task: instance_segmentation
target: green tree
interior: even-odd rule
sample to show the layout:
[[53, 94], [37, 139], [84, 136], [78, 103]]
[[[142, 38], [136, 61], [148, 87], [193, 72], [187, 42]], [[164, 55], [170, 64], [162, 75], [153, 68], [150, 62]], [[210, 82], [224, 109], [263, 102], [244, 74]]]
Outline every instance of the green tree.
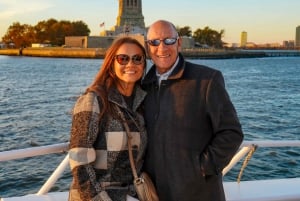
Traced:
[[192, 32], [190, 27], [189, 26], [185, 26], [183, 27], [176, 27], [177, 31], [180, 37], [181, 36], [186, 36], [191, 37], [192, 36]]
[[203, 45], [207, 45], [212, 47], [221, 48], [223, 47], [223, 43], [222, 38], [224, 35], [225, 31], [223, 30], [222, 30], [219, 32], [210, 28], [207, 26], [203, 29], [198, 28], [193, 34], [193, 39], [194, 37], [195, 41]]
[[52, 18], [46, 21], [42, 21], [38, 22], [38, 24], [34, 26], [34, 27], [36, 31], [36, 35], [37, 41], [35, 42], [40, 43], [51, 43], [51, 38], [50, 36], [54, 34], [55, 30], [51, 30], [52, 25], [57, 23], [58, 21]]
[[86, 24], [82, 21], [76, 21], [72, 22], [64, 20], [59, 21], [55, 21], [51, 20], [46, 23], [47, 27], [47, 40], [51, 41], [51, 44], [60, 46], [64, 44], [66, 42], [64, 41], [66, 36], [87, 36], [90, 34], [90, 30]]
[[72, 35], [75, 36], [83, 36], [88, 35], [90, 34], [90, 30], [87, 25], [87, 24], [82, 21], [74, 21], [76, 22], [72, 22], [73, 31]]
[[67, 21], [61, 21], [52, 25], [50, 31], [51, 29], [51, 33], [52, 33], [50, 37], [52, 44], [60, 46], [64, 44], [64, 40], [65, 36], [70, 36], [72, 32], [72, 29], [71, 22]]

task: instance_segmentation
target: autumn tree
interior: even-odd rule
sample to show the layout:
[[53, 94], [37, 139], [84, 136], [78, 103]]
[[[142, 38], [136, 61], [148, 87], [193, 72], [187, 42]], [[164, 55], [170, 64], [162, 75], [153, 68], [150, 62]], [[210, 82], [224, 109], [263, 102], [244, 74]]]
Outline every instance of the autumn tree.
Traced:
[[36, 24], [38, 25], [33, 26], [25, 24], [23, 25], [18, 22], [13, 23], [8, 29], [6, 35], [1, 39], [6, 43], [14, 43], [16, 47], [22, 47], [29, 46], [33, 43], [49, 43], [55, 46], [60, 46], [64, 44], [65, 36], [87, 36], [90, 34], [90, 30], [86, 24], [82, 21], [78, 21], [72, 22], [65, 20], [58, 21], [52, 18], [46, 21], [41, 21]]
[[16, 47], [24, 47], [30, 45], [35, 40], [35, 36], [34, 29], [31, 25], [25, 24], [23, 24], [23, 25], [18, 22], [16, 22], [11, 25], [11, 27], [10, 25], [6, 33], [3, 37], [2, 39], [5, 43], [9, 44], [10, 43], [14, 43]]
[[66, 36], [86, 36], [90, 34], [90, 30], [86, 24], [82, 21], [78, 21], [72, 22], [65, 20], [58, 21], [54, 19], [50, 19], [47, 21], [42, 21], [38, 23], [39, 27], [37, 34], [38, 36], [39, 42], [51, 41], [51, 44], [60, 46], [64, 44], [65, 35]]

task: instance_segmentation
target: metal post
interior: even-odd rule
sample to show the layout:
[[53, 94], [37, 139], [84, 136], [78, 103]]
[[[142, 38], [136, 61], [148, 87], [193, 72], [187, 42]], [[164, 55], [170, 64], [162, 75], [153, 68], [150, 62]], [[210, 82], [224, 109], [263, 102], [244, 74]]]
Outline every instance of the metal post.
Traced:
[[55, 183], [60, 177], [69, 164], [69, 154], [67, 154], [63, 161], [60, 164], [48, 179], [44, 185], [41, 188], [37, 194], [38, 195], [42, 195], [47, 194], [52, 187]]
[[236, 164], [237, 163], [250, 151], [251, 146], [246, 146], [248, 147], [244, 147], [236, 154], [235, 155], [230, 162], [223, 170], [222, 172], [223, 176], [225, 176], [227, 172], [231, 170]]

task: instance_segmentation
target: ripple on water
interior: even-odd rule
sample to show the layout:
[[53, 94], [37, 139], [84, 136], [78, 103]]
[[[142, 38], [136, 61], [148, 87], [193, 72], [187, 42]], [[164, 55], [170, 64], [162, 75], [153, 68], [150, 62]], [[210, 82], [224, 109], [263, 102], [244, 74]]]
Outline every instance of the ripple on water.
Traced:
[[[0, 151], [56, 143], [68, 142], [71, 122], [71, 110], [78, 96], [84, 92], [86, 87], [91, 83], [102, 62], [100, 59], [79, 59], [19, 57], [6, 57], [0, 56], [0, 139], [1, 143]], [[270, 139], [282, 140], [291, 139], [300, 140], [300, 61], [300, 57], [294, 58], [231, 59], [225, 60], [192, 60], [196, 63], [206, 64], [222, 71], [229, 94], [235, 106], [244, 130], [246, 140], [261, 140]], [[0, 196], [15, 196], [30, 193], [36, 193], [43, 183], [64, 157], [64, 154], [50, 154], [52, 155], [5, 162], [0, 164]], [[243, 173], [242, 180], [247, 180], [271, 178], [300, 177], [300, 148], [263, 148], [259, 147], [249, 162]], [[65, 174], [54, 186], [53, 191], [68, 190], [71, 179], [70, 171], [66, 170]], [[241, 161], [225, 176], [224, 180], [236, 180], [243, 161]]]

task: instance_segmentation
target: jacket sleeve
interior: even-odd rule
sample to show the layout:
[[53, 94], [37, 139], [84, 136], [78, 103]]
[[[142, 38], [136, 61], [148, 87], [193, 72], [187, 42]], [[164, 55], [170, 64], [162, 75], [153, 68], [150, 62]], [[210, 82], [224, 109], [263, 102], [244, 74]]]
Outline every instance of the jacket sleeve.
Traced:
[[99, 129], [100, 122], [99, 115], [99, 110], [100, 112], [97, 96], [93, 93], [88, 93], [78, 98], [73, 110], [69, 155], [71, 171], [73, 176], [73, 181], [72, 188], [75, 188], [79, 194], [82, 200], [104, 200], [103, 195], [107, 194], [101, 190], [100, 183], [96, 179], [96, 175], [94, 169], [92, 165], [96, 158], [96, 153], [93, 145], [97, 137]]
[[212, 126], [212, 132], [213, 130], [212, 138], [209, 144], [201, 157], [201, 162], [204, 167], [205, 174], [209, 174], [218, 173], [222, 172], [223, 168], [228, 164], [236, 152], [239, 148], [243, 139], [243, 134], [241, 126], [235, 109], [225, 88], [224, 79], [220, 71], [216, 71], [208, 85], [206, 97], [207, 109], [208, 115], [210, 119]]

